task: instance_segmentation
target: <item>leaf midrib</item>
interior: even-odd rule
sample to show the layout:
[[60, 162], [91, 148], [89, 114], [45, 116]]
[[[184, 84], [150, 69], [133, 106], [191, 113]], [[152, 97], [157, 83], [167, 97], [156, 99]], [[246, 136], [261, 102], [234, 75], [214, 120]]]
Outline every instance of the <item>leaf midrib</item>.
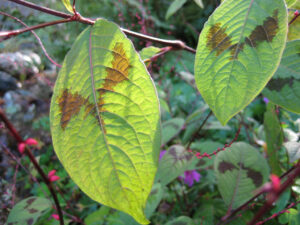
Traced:
[[126, 194], [123, 189], [119, 176], [117, 172], [116, 166], [111, 153], [108, 142], [105, 135], [103, 124], [102, 124], [99, 110], [97, 106], [97, 101], [95, 89], [95, 85], [93, 69], [92, 56], [92, 28], [90, 28], [89, 41], [89, 58], [90, 74], [92, 85], [91, 84], [93, 94], [93, 98], [95, 103], [95, 106], [97, 114], [97, 119], [100, 126], [101, 131], [103, 135], [103, 137], [108, 154], [110, 159], [112, 163], [113, 169], [115, 173], [119, 184], [124, 195], [124, 196], [129, 204], [130, 205], [131, 205], [129, 199], [128, 199]]

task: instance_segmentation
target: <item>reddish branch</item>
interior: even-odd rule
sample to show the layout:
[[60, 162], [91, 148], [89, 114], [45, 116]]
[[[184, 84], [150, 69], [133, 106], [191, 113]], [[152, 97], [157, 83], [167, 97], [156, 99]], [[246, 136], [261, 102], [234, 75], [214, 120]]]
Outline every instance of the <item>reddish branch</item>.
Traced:
[[[62, 18], [66, 19], [64, 20], [59, 20], [65, 22], [57, 22], [60, 23], [64, 23], [72, 21], [75, 21], [80, 22], [86, 24], [93, 25], [95, 22], [95, 20], [83, 17], [78, 13], [76, 13], [73, 15], [65, 13], [50, 9], [46, 7], [40, 6], [30, 2], [22, 0], [7, 0], [24, 6], [30, 8], [49, 14]], [[196, 54], [196, 50], [188, 46], [183, 42], [179, 40], [170, 40], [162, 39], [147, 35], [132, 31], [127, 29], [121, 28], [122, 31], [126, 34], [130, 36], [161, 44], [164, 45], [173, 47], [173, 50], [185, 50]], [[46, 22], [45, 24], [41, 24], [34, 27], [31, 27], [36, 29], [41, 28], [46, 26], [50, 26]], [[7, 31], [6, 35], [9, 36], [11, 32], [15, 32], [13, 31]], [[55, 22], [54, 20], [52, 23]]]
[[[51, 62], [52, 63], [56, 66], [61, 68], [62, 66], [56, 62], [50, 57], [45, 48], [41, 40], [36, 33], [32, 30], [29, 31], [34, 35], [42, 49], [45, 55]], [[20, 23], [27, 28], [29, 28], [29, 26], [27, 26], [24, 22], [17, 18], [11, 15], [4, 12], [1, 12], [0, 10], [0, 14], [8, 17], [15, 20]], [[1, 35], [1, 31], [0, 33]]]
[[[39, 165], [31, 151], [29, 147], [27, 145], [25, 149], [25, 153], [29, 158], [30, 160], [33, 164], [36, 169], [41, 176], [43, 180], [47, 186], [53, 198], [56, 208], [58, 215], [59, 215], [60, 225], [64, 225], [63, 216], [63, 215], [57, 196], [55, 191], [51, 182], [48, 178], [47, 176]], [[6, 116], [3, 110], [1, 108], [0, 111], [0, 118], [4, 123], [7, 128], [18, 143], [24, 143], [24, 141], [23, 139]]]
[[297, 18], [298, 18], [300, 14], [298, 10], [296, 10], [294, 14], [294, 16], [289, 23], [290, 26]]
[[250, 225], [255, 225], [258, 220], [266, 213], [271, 209], [273, 204], [280, 196], [283, 192], [293, 184], [296, 177], [300, 175], [300, 164], [298, 164], [288, 177], [286, 181], [282, 184], [280, 188], [277, 192], [273, 192], [268, 195], [268, 198], [266, 202], [261, 208], [251, 221], [247, 224]]
[[[242, 205], [236, 209], [232, 211], [228, 214], [224, 216], [218, 224], [218, 225], [222, 224], [226, 224], [231, 221], [231, 220], [237, 213], [246, 209], [247, 209], [248, 205], [260, 196], [265, 193], [265, 190], [261, 189], [258, 193]], [[289, 176], [296, 168], [296, 166], [294, 166], [280, 176], [281, 181], [284, 178]]]

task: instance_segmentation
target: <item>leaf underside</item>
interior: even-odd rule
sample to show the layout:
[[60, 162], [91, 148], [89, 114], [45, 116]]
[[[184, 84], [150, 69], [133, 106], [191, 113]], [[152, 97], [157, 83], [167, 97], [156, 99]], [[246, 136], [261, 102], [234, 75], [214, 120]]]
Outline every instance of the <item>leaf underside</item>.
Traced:
[[283, 0], [226, 0], [215, 11], [210, 17], [201, 33], [197, 49], [195, 65], [195, 78], [197, 86], [204, 99], [208, 104], [220, 122], [224, 125], [236, 114], [248, 105], [261, 91], [272, 76], [279, 64], [285, 44], [287, 31], [287, 13], [286, 6]]
[[154, 85], [145, 67], [130, 41], [115, 24], [104, 20], [97, 20], [93, 26], [88, 28], [80, 34], [66, 58], [57, 80], [51, 104], [51, 110], [50, 114], [53, 143], [56, 154], [75, 183], [90, 197], [100, 203], [125, 212], [129, 214], [141, 224], [147, 224], [148, 220], [144, 217], [144, 210], [147, 198], [151, 190], [155, 174], [157, 169], [160, 143], [160, 131], [159, 106], [157, 95]]
[[300, 40], [295, 40], [287, 43], [280, 65], [277, 70], [275, 74], [266, 87], [263, 92], [263, 93], [269, 100], [278, 105], [290, 111], [300, 114]]

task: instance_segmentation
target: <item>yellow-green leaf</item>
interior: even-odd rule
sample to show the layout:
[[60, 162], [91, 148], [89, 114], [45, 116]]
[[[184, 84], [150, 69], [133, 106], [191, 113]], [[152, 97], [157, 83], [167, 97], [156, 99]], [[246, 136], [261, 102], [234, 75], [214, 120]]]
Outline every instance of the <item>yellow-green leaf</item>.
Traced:
[[103, 204], [130, 214], [135, 220], [142, 224], [149, 224], [144, 214], [145, 204], [151, 189], [158, 164], [159, 150], [161, 142], [159, 110], [159, 105], [156, 91], [153, 83], [145, 67], [131, 42], [115, 24], [104, 20], [97, 20], [95, 24], [82, 32], [75, 42], [65, 59], [57, 80], [52, 99], [50, 116], [52, 137], [55, 151], [58, 157], [73, 180], [89, 197]]
[[73, 8], [70, 2], [70, 0], [62, 0], [63, 3], [66, 8], [69, 12], [73, 13]]
[[236, 114], [248, 105], [261, 91], [277, 69], [285, 46], [287, 31], [287, 10], [284, 0], [225, 0], [215, 11], [210, 17], [201, 32], [197, 50], [195, 65], [195, 78], [197, 86], [204, 99], [208, 104], [220, 122], [224, 125]]

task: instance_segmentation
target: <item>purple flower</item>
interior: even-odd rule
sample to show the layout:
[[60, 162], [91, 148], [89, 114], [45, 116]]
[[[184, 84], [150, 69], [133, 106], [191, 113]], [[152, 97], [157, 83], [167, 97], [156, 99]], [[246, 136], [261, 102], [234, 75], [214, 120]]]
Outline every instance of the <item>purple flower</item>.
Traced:
[[266, 97], [264, 97], [263, 100], [267, 105], [269, 103], [269, 99]]
[[162, 150], [160, 153], [159, 160], [161, 160], [163, 156], [164, 156], [167, 151], [166, 150]]
[[201, 176], [196, 170], [193, 170], [189, 171], [185, 171], [184, 173], [184, 177], [179, 176], [181, 177], [178, 178], [184, 180], [184, 184], [185, 182], [189, 187], [193, 186], [194, 182], [194, 181], [199, 182], [201, 177]]

